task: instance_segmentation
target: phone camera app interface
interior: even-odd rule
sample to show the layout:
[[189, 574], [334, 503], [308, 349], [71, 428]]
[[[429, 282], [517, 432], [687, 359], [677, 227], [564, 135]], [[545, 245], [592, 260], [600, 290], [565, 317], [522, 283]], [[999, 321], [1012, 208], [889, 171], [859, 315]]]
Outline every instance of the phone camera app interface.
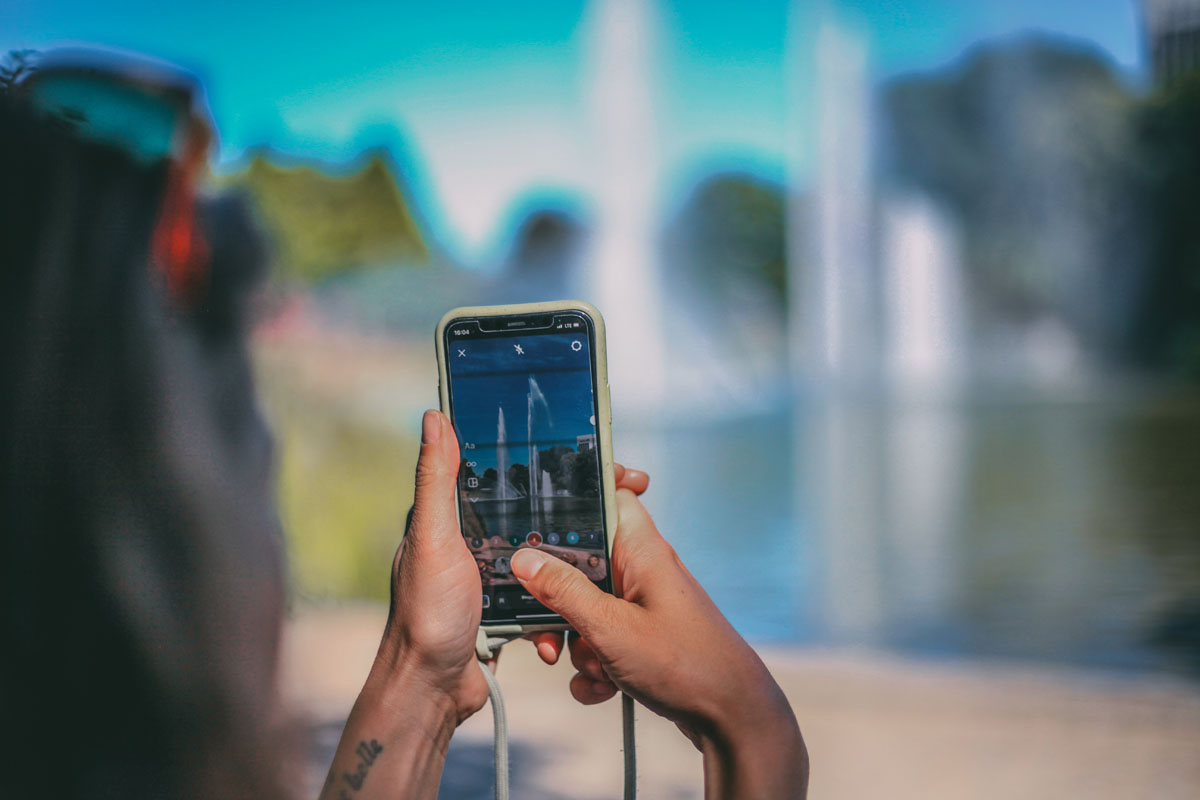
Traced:
[[462, 455], [459, 486], [463, 531], [477, 563], [484, 589], [484, 621], [557, 617], [526, 593], [511, 573], [510, 558], [521, 547], [539, 548], [577, 567], [606, 591], [610, 588], [600, 477], [590, 328], [582, 318], [575, 315], [556, 317], [548, 329], [523, 331], [481, 331], [477, 323], [449, 325], [446, 346], [452, 410]]

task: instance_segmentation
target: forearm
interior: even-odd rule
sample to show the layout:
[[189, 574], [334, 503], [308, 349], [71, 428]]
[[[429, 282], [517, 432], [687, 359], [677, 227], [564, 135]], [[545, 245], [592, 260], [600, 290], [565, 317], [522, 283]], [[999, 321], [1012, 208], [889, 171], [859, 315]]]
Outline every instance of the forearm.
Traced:
[[737, 717], [722, 724], [699, 743], [703, 754], [706, 800], [802, 800], [806, 797], [809, 772], [808, 754], [801, 732], [789, 705], [777, 686], [772, 685], [768, 701], [762, 705], [751, 703], [742, 706]]
[[383, 670], [373, 670], [356, 702], [345, 727], [319, 800], [374, 800], [382, 798], [435, 798], [442, 773], [446, 751], [456, 725], [453, 703], [403, 674], [380, 674]]
[[705, 800], [803, 800], [807, 795], [808, 773], [808, 756], [798, 729], [785, 740], [771, 740], [766, 733], [743, 748], [732, 750], [704, 749]]

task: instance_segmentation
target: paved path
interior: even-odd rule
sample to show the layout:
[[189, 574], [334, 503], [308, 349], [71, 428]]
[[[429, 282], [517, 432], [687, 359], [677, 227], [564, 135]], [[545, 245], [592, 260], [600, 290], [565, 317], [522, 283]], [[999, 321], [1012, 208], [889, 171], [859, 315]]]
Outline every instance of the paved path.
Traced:
[[[805, 733], [813, 762], [812, 797], [824, 800], [871, 798], [998, 798], [1160, 798], [1200, 798], [1200, 685], [1158, 678], [1130, 679], [1068, 670], [936, 664], [878, 655], [791, 649], [764, 649], [762, 654], [793, 704]], [[509, 710], [512, 745], [513, 796], [525, 800], [616, 798], [621, 786], [620, 715], [618, 702], [585, 708], [570, 699], [566, 684], [573, 670], [564, 662], [550, 669], [537, 661], [531, 647], [519, 642], [506, 647], [499, 673]], [[319, 787], [343, 722], [374, 655], [386, 612], [379, 607], [361, 606], [336, 609], [301, 609], [285, 634], [284, 695], [312, 721], [311, 785]], [[663, 800], [701, 797], [700, 756], [672, 725], [643, 710], [637, 716], [640, 796]], [[491, 718], [488, 708], [461, 726], [453, 741], [440, 797], [461, 800], [491, 798]]]

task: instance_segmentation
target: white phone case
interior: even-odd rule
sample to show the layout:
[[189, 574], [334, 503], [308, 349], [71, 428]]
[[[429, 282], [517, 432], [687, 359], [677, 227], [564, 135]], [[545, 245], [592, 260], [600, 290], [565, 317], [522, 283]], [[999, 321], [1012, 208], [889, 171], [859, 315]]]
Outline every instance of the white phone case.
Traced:
[[[596, 370], [594, 391], [596, 395], [598, 413], [596, 424], [601, 450], [601, 473], [602, 499], [605, 515], [606, 538], [610, 572], [613, 541], [617, 526], [611, 428], [611, 398], [608, 384], [604, 321], [599, 311], [588, 302], [573, 300], [538, 303], [454, 308], [445, 314], [437, 326], [435, 344], [439, 373], [439, 394], [441, 411], [450, 415], [449, 384], [444, 338], [445, 329], [454, 319], [577, 311], [584, 313], [593, 321]], [[533, 632], [566, 630], [570, 627], [564, 623], [541, 623], [537, 624], [519, 624], [481, 625], [486, 636], [516, 636]], [[455, 507], [461, 524], [461, 507], [456, 497]]]

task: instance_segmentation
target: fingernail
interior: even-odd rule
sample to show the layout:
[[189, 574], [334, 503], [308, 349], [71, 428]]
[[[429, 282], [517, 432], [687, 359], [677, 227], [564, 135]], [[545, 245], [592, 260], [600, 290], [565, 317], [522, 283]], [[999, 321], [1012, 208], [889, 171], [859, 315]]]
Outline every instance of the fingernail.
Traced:
[[549, 557], [543, 552], [530, 548], [521, 548], [511, 558], [510, 565], [514, 576], [523, 581], [529, 581], [533, 579]]
[[422, 427], [422, 444], [429, 444], [437, 441], [441, 433], [441, 427], [437, 412], [431, 409], [426, 411], [423, 418]]

